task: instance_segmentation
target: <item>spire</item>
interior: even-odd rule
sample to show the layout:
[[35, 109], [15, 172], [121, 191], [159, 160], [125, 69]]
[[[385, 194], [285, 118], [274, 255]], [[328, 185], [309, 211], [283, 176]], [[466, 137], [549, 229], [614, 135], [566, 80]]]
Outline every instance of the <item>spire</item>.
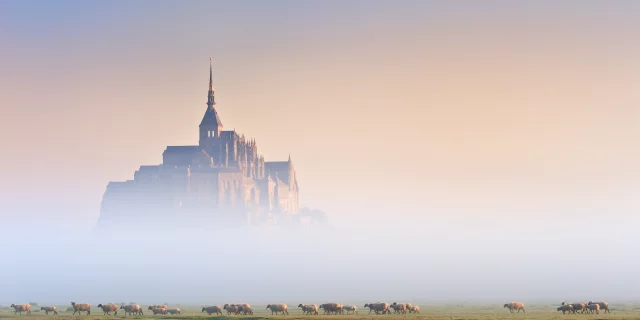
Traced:
[[210, 76], [209, 83], [208, 100], [207, 105], [209, 106], [209, 110], [210, 109], [214, 108], [211, 106], [215, 105], [214, 95], [214, 91], [212, 79], [212, 57], [210, 57]]
[[[207, 130], [211, 130], [211, 127], [215, 128], [217, 132], [215, 136], [218, 137], [220, 132], [218, 132], [222, 130], [222, 123], [219, 117], [215, 108], [214, 91], [212, 80], [212, 59], [210, 56], [210, 74], [209, 89], [208, 94], [207, 109], [200, 125], [202, 126], [204, 125], [208, 127], [204, 129], [205, 131], [205, 137], [210, 135], [206, 134]], [[202, 132], [200, 137], [203, 137]]]

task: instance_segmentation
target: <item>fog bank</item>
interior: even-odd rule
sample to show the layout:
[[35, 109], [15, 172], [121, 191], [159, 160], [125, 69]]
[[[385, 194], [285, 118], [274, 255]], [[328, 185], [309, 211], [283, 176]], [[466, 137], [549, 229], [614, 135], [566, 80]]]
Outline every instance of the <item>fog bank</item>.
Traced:
[[497, 220], [479, 225], [471, 219], [467, 222], [453, 219], [394, 219], [390, 216], [383, 224], [369, 223], [354, 225], [335, 223], [331, 227], [315, 228], [244, 227], [225, 228], [208, 225], [146, 227], [137, 225], [108, 230], [78, 229], [71, 225], [44, 228], [38, 225], [27, 228], [15, 225], [0, 236], [7, 261], [0, 265], [0, 275], [4, 290], [0, 291], [0, 305], [21, 301], [66, 304], [70, 301], [87, 301], [92, 303], [130, 301], [141, 303], [205, 304], [244, 301], [257, 304], [283, 301], [288, 303], [332, 301], [406, 300], [424, 303], [448, 301], [492, 302], [517, 299], [521, 300], [558, 301], [565, 299], [637, 299], [640, 295], [638, 270], [640, 263], [632, 244], [638, 242], [630, 225], [613, 221], [604, 226], [596, 221], [563, 219], [533, 222]]

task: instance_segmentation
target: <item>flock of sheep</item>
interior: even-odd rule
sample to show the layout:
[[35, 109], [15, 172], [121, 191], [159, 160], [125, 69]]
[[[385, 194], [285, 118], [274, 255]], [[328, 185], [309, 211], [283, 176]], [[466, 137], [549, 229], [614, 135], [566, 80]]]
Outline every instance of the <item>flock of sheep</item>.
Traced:
[[[587, 303], [582, 302], [576, 303], [570, 303], [562, 302], [561, 306], [557, 308], [557, 311], [562, 311], [563, 314], [568, 313], [574, 313], [574, 314], [578, 312], [583, 313], [594, 313], [599, 314], [602, 309], [605, 313], [610, 312], [608, 302], [596, 302], [590, 301]], [[520, 302], [509, 302], [511, 303], [504, 304], [504, 308], [508, 308], [511, 313], [513, 313], [515, 309], [518, 313], [521, 311], [526, 312], [524, 308], [524, 303]]]
[[[105, 315], [109, 315], [112, 311], [116, 316], [119, 310], [124, 310], [125, 315], [143, 315], [143, 308], [136, 304], [120, 305], [109, 303], [107, 304], [98, 304], [98, 308], [102, 310]], [[169, 309], [166, 305], [155, 305], [150, 307], [147, 309], [152, 311], [154, 315], [161, 314], [181, 314], [180, 309], [178, 308]], [[87, 303], [80, 303], [70, 302], [74, 311], [73, 316], [77, 313], [86, 312], [87, 316], [91, 314], [91, 305]], [[23, 311], [27, 314], [31, 314], [31, 304], [19, 304], [21, 305], [12, 304], [11, 307], [15, 310], [14, 315], [19, 313], [21, 316]], [[57, 307], [53, 306], [43, 306], [40, 311], [45, 311], [46, 316], [50, 312], [58, 316]]]
[[[299, 304], [298, 306], [303, 312], [303, 314], [314, 315], [319, 315], [319, 309], [323, 309], [325, 314], [357, 314], [357, 307], [354, 305], [345, 305], [338, 303], [326, 303], [321, 305], [313, 304]], [[377, 303], [368, 303], [363, 306], [369, 309], [369, 313], [374, 312], [377, 314], [391, 313], [391, 308], [396, 313], [404, 314], [408, 313], [419, 313], [419, 307], [408, 304], [395, 302], [391, 304], [379, 302]], [[210, 315], [215, 313], [220, 315], [224, 314], [222, 310], [226, 310], [228, 315], [253, 315], [254, 309], [248, 304], [226, 304], [222, 307], [218, 306], [203, 307], [201, 312], [206, 312]], [[271, 311], [272, 315], [280, 313], [284, 315], [289, 315], [288, 305], [284, 304], [270, 304], [265, 308]]]
[[[339, 315], [344, 314], [357, 314], [357, 307], [353, 305], [345, 305], [338, 303], [326, 303], [321, 305], [311, 304], [299, 304], [298, 306], [306, 315], [319, 315], [319, 309], [323, 309], [325, 314]], [[419, 307], [408, 303], [391, 303], [377, 302], [375, 303], [365, 303], [364, 308], [369, 308], [369, 313], [382, 314], [391, 314], [391, 310], [396, 314], [419, 313]], [[576, 303], [563, 303], [556, 309], [564, 313], [594, 313], [599, 314], [601, 310], [610, 313], [608, 302], [596, 302], [590, 301], [586, 303], [582, 302]], [[222, 307], [216, 306], [203, 307], [201, 311], [210, 314], [223, 315], [223, 309], [230, 315], [254, 315], [254, 310], [250, 304], [226, 304]], [[143, 315], [143, 308], [137, 304], [126, 304], [120, 305], [108, 303], [110, 304], [98, 304], [97, 307], [102, 310], [104, 314], [109, 316], [112, 311], [116, 316], [119, 310], [124, 310], [125, 315]], [[147, 308], [155, 315], [164, 315], [169, 314], [176, 315], [181, 313], [179, 308], [170, 308], [166, 305], [152, 305]], [[272, 315], [289, 314], [287, 304], [270, 304], [265, 308], [271, 311]], [[71, 302], [74, 314], [84, 312], [89, 316], [91, 313], [91, 305], [87, 303], [79, 303]], [[31, 314], [31, 304], [12, 304], [11, 307], [15, 310], [14, 315], [20, 313]], [[525, 311], [523, 302], [511, 302], [504, 305], [511, 313]], [[48, 307], [44, 306], [40, 308], [47, 314], [51, 311], [54, 315], [58, 314], [56, 306]]]
[[[325, 314], [357, 314], [357, 307], [353, 305], [345, 305], [338, 303], [327, 303], [319, 305], [313, 304], [309, 305], [305, 304], [298, 304], [304, 314], [315, 315], [319, 315], [319, 309], [323, 309]], [[395, 302], [391, 304], [379, 302], [377, 303], [366, 303], [363, 308], [369, 308], [369, 313], [374, 312], [377, 314], [391, 314], [392, 308], [395, 313], [403, 314], [410, 313], [419, 313], [419, 307], [404, 303], [397, 303]], [[253, 315], [254, 309], [248, 304], [226, 304], [222, 307], [216, 306], [203, 307], [201, 311], [210, 314], [223, 315], [223, 309], [230, 315]], [[117, 315], [119, 310], [124, 310], [125, 315], [143, 315], [143, 308], [137, 304], [126, 304], [120, 305], [108, 303], [110, 304], [98, 304], [97, 307], [103, 311], [104, 315]], [[174, 315], [182, 313], [179, 308], [170, 309], [167, 305], [154, 305], [147, 308], [155, 315], [161, 314], [163, 315], [170, 314]], [[77, 313], [86, 312], [86, 316], [91, 314], [91, 305], [87, 303], [80, 303], [70, 302], [74, 311], [73, 316]], [[265, 308], [271, 310], [272, 314], [278, 315], [278, 313], [289, 315], [288, 306], [285, 304], [270, 304]], [[12, 304], [11, 307], [15, 310], [14, 315], [23, 313], [31, 314], [31, 304]], [[56, 306], [44, 306], [40, 308], [48, 315], [51, 311], [54, 316], [58, 314]]]
[[608, 302], [596, 302], [590, 301], [587, 303], [582, 302], [576, 303], [568, 303], [562, 302], [561, 306], [557, 308], [557, 311], [562, 311], [563, 314], [568, 313], [575, 313], [579, 312], [584, 314], [585, 312], [590, 313], [594, 313], [599, 314], [602, 309], [604, 313], [610, 313]]

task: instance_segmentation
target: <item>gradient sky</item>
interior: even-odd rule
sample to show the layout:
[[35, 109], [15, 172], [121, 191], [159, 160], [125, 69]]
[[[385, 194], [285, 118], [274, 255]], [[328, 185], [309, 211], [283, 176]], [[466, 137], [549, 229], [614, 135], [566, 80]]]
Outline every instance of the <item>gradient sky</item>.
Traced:
[[640, 165], [640, 89], [640, 3], [636, 1], [304, 1], [152, 1], [1, 1], [0, 6], [0, 142], [4, 150], [0, 170], [0, 214], [5, 221], [44, 217], [90, 225], [97, 219], [101, 198], [108, 181], [131, 179], [138, 165], [159, 164], [165, 145], [197, 144], [197, 127], [205, 110], [209, 56], [213, 56], [217, 109], [225, 126], [257, 139], [259, 150], [268, 161], [285, 159], [291, 153], [301, 188], [301, 205], [326, 210], [333, 218], [386, 220], [383, 212], [424, 219], [514, 219], [522, 221], [561, 217], [582, 217], [596, 221], [605, 215], [637, 223]]
[[[493, 1], [0, 1], [0, 165], [0, 241], [10, 262], [0, 264], [0, 283], [11, 290], [0, 291], [0, 304], [31, 300], [67, 303], [81, 298], [96, 304], [111, 301], [212, 303], [205, 299], [281, 300], [362, 299], [479, 299], [495, 301], [526, 300], [640, 300], [640, 260], [635, 253], [640, 242], [640, 1]], [[102, 240], [90, 233], [99, 213], [101, 199], [109, 180], [129, 180], [140, 165], [160, 164], [165, 146], [197, 144], [198, 126], [207, 105], [208, 57], [212, 55], [217, 108], [224, 126], [254, 138], [267, 161], [293, 159], [301, 190], [301, 205], [326, 211], [337, 229], [285, 233], [273, 228], [245, 235], [212, 232], [209, 225], [163, 233], [138, 227]], [[157, 247], [180, 256], [158, 261]], [[335, 248], [335, 257], [326, 258], [326, 247]], [[389, 277], [382, 283], [370, 281], [381, 274]], [[228, 285], [241, 276], [248, 284]], [[298, 279], [309, 279], [309, 287], [299, 285]], [[285, 248], [275, 259], [272, 248]], [[70, 279], [93, 279], [92, 285]]]

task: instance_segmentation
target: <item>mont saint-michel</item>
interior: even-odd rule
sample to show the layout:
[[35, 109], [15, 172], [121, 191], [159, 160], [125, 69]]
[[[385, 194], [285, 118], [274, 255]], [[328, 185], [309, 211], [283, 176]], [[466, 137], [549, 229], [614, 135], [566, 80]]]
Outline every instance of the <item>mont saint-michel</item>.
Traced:
[[207, 106], [198, 129], [199, 135], [199, 145], [167, 146], [162, 155], [162, 165], [143, 165], [133, 174], [133, 180], [109, 182], [101, 204], [100, 224], [119, 224], [133, 218], [174, 219], [194, 221], [212, 221], [230, 223], [246, 223], [253, 224], [276, 223], [279, 217], [295, 216], [299, 211], [299, 188], [294, 165], [290, 156], [284, 161], [267, 161], [259, 154], [256, 141], [238, 133], [234, 130], [223, 130], [223, 124], [217, 111], [214, 93], [212, 65], [210, 60], [209, 85]]

